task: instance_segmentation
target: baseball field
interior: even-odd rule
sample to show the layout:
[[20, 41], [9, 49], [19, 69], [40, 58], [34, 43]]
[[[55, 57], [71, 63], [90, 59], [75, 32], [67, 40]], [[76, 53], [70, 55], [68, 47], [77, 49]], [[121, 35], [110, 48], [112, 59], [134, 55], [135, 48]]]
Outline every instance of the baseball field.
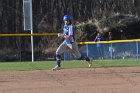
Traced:
[[58, 71], [52, 71], [51, 68], [55, 66], [55, 62], [53, 61], [45, 61], [25, 62], [1, 62], [0, 65], [0, 93], [139, 93], [140, 89], [140, 59], [126, 59], [122, 60], [96, 60], [93, 62], [93, 66], [92, 68], [88, 68], [87, 62], [83, 61], [74, 61], [76, 60], [70, 61], [63, 61], [62, 64], [63, 69]]

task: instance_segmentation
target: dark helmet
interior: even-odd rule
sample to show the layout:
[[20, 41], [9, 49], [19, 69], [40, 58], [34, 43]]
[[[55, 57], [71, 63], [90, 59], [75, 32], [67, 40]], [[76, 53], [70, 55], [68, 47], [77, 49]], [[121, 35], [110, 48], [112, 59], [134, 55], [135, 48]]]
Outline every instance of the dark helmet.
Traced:
[[64, 15], [63, 20], [64, 21], [68, 21], [72, 20], [72, 17], [69, 15]]

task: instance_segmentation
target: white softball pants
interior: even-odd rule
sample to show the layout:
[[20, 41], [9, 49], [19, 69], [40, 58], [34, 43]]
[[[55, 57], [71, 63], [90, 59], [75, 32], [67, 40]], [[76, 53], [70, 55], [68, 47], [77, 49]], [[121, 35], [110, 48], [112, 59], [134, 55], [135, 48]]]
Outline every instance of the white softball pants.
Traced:
[[[74, 56], [74, 57], [78, 58], [77, 59], [81, 57], [81, 55], [78, 49], [78, 46], [77, 42], [73, 42], [75, 43], [72, 43], [72, 49], [70, 49], [70, 50]], [[64, 40], [62, 44], [61, 42], [61, 44], [56, 51], [56, 55], [60, 55], [66, 51], [67, 48], [68, 50], [68, 47], [65, 41]]]

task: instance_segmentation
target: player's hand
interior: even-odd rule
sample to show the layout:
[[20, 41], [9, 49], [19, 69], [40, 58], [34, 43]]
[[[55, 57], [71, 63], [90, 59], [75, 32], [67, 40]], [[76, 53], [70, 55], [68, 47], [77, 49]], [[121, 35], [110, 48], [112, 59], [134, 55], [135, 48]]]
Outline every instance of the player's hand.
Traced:
[[63, 37], [64, 35], [62, 33], [58, 33], [58, 37]]

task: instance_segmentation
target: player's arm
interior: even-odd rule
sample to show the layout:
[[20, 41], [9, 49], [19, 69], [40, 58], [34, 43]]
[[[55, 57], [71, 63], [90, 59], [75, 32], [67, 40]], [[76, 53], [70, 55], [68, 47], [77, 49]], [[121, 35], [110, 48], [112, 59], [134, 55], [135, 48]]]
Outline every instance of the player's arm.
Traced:
[[94, 40], [94, 42], [97, 42], [97, 35]]
[[58, 37], [62, 37], [66, 39], [67, 38], [72, 38], [72, 35], [65, 35], [61, 33], [58, 33]]
[[65, 40], [67, 38], [72, 38], [72, 35], [64, 35]]

